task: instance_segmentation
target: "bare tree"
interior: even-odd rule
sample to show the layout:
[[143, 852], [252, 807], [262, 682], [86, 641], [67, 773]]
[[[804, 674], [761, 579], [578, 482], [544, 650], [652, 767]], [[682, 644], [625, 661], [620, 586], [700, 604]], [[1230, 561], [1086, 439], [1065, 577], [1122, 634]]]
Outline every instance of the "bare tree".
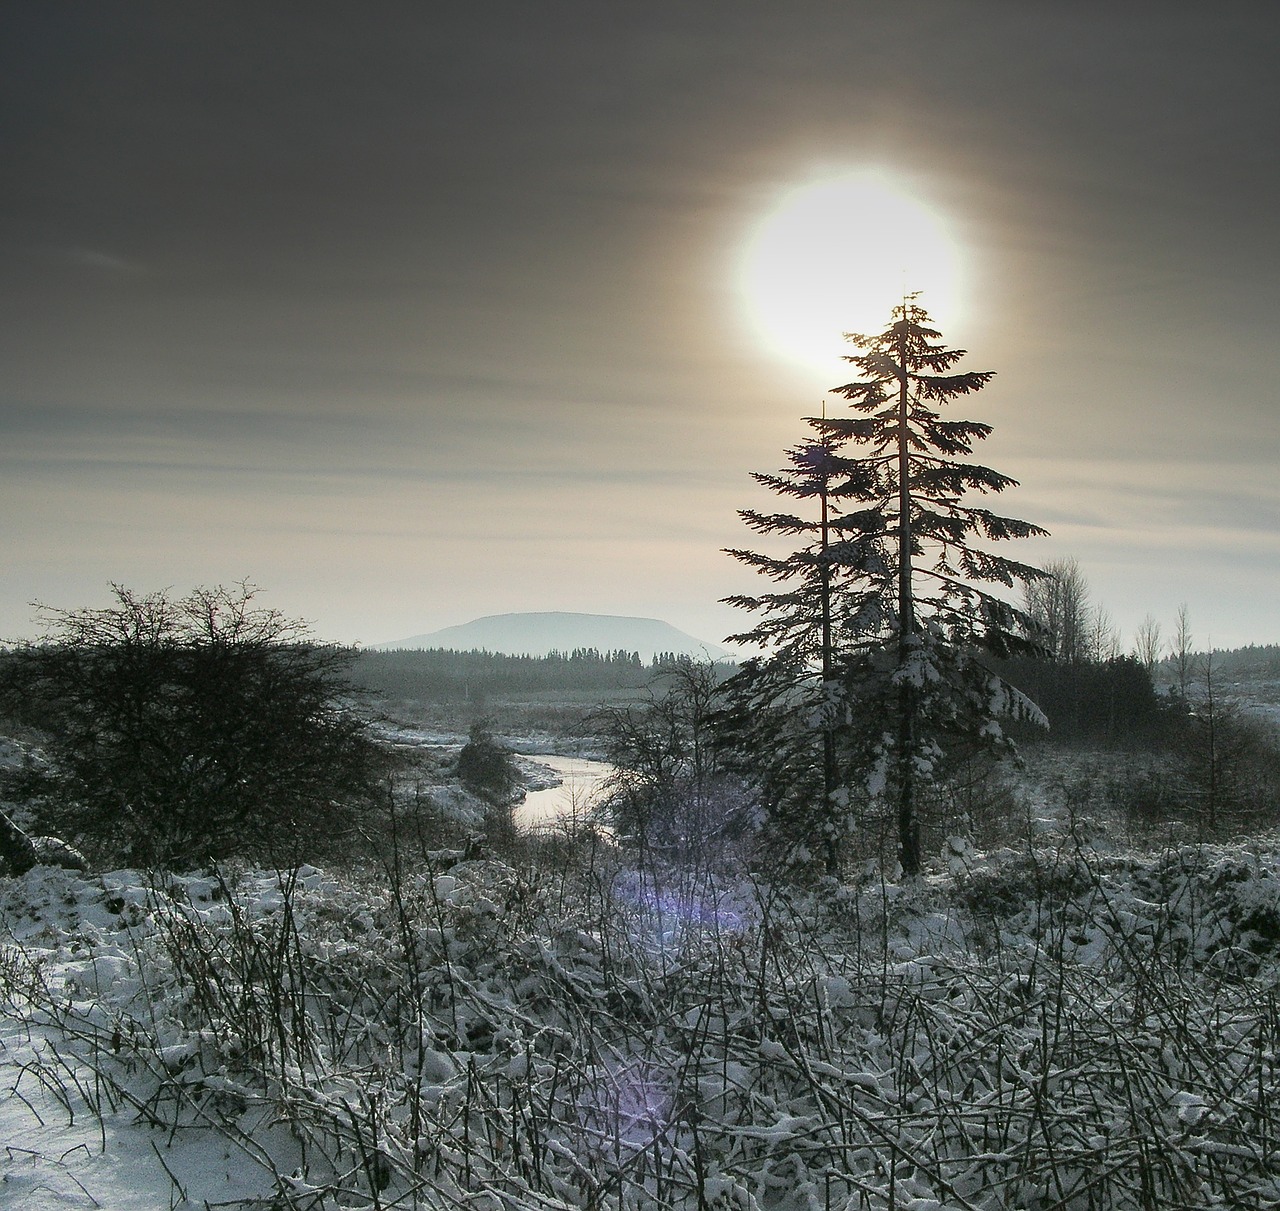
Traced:
[[604, 782], [602, 808], [619, 834], [635, 846], [643, 863], [653, 854], [676, 859], [684, 865], [713, 865], [750, 831], [754, 818], [751, 802], [742, 792], [742, 779], [721, 767], [722, 754], [713, 740], [713, 720], [723, 673], [714, 663], [678, 658], [659, 666], [651, 683], [646, 703], [602, 709], [593, 719], [606, 743], [606, 753], [616, 772]]
[[291, 861], [298, 852], [340, 852], [379, 793], [383, 756], [363, 721], [346, 707], [350, 689], [341, 674], [351, 654], [309, 641], [305, 625], [256, 604], [254, 585], [200, 588], [180, 599], [163, 592], [141, 595], [114, 585], [115, 604], [99, 609], [41, 609], [48, 638], [13, 653], [0, 678], [0, 697], [19, 721], [48, 733], [52, 783], [38, 823], [115, 859], [151, 864], [192, 863], [246, 853]]
[[1085, 577], [1074, 557], [1051, 561], [1044, 569], [1047, 574], [1044, 578], [1026, 582], [1024, 589], [1024, 609], [1035, 623], [1040, 638], [1052, 659], [1068, 662], [1078, 662], [1088, 655], [1090, 624], [1089, 588]]
[[1147, 671], [1149, 675], [1153, 674], [1156, 665], [1161, 658], [1162, 646], [1161, 626], [1154, 616], [1148, 613], [1139, 625], [1134, 635], [1134, 657]]
[[1184, 602], [1179, 606], [1175, 633], [1170, 648], [1170, 655], [1173, 660], [1178, 692], [1184, 700], [1187, 696], [1189, 688], [1196, 675], [1198, 663], [1193, 647], [1193, 637], [1189, 622], [1188, 605]]
[[1087, 610], [1086, 619], [1085, 639], [1082, 646], [1084, 658], [1101, 663], [1117, 658], [1120, 654], [1120, 634], [1109, 611], [1100, 604], [1096, 604]]

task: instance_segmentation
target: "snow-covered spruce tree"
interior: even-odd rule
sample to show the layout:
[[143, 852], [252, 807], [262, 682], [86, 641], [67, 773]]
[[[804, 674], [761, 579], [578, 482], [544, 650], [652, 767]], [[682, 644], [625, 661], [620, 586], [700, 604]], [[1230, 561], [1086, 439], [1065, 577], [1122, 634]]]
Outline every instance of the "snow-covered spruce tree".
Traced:
[[858, 822], [853, 805], [890, 810], [896, 818], [900, 863], [908, 875], [921, 869], [919, 793], [944, 775], [947, 756], [959, 747], [1010, 748], [997, 719], [1009, 713], [1044, 721], [1034, 704], [990, 672], [978, 659], [984, 650], [1001, 657], [1035, 650], [1025, 614], [984, 586], [1012, 587], [1041, 577], [1040, 570], [992, 553], [991, 542], [1046, 533], [1038, 527], [964, 502], [970, 493], [999, 493], [1016, 481], [965, 459], [991, 429], [981, 422], [942, 419], [937, 407], [985, 387], [993, 372], [949, 373], [965, 352], [947, 348], [913, 299], [893, 310], [890, 325], [878, 335], [848, 335], [861, 352], [847, 357], [862, 377], [835, 389], [859, 416], [808, 419], [817, 436], [789, 453], [790, 466], [776, 476], [754, 476], [766, 488], [816, 505], [810, 518], [742, 511], [745, 522], [761, 534], [806, 537], [805, 546], [784, 557], [737, 550], [729, 553], [787, 587], [784, 591], [727, 600], [760, 616], [755, 627], [733, 639], [766, 649], [727, 685], [729, 733], [738, 746], [754, 747], [769, 808], [783, 808], [782, 785], [804, 763], [805, 738], [822, 774], [807, 781], [821, 791], [814, 815], [832, 869], [840, 839]]
[[[769, 816], [794, 840], [820, 844], [829, 873], [835, 873], [841, 813], [832, 807], [844, 800], [841, 720], [844, 713], [841, 679], [847, 654], [844, 641], [854, 625], [848, 613], [857, 596], [848, 574], [863, 539], [862, 528], [879, 524], [873, 512], [842, 509], [844, 500], [860, 501], [871, 489], [875, 468], [841, 455], [844, 438], [825, 429], [787, 451], [787, 466], [775, 474], [751, 473], [755, 481], [777, 494], [803, 503], [807, 515], [740, 510], [740, 516], [756, 533], [803, 539], [803, 546], [782, 556], [732, 548], [728, 553], [785, 588], [758, 596], [734, 595], [726, 602], [761, 615], [754, 628], [729, 640], [767, 650], [767, 656], [747, 660], [723, 688], [724, 707], [717, 718], [721, 739], [758, 781]], [[823, 422], [811, 418], [809, 425], [819, 430]]]

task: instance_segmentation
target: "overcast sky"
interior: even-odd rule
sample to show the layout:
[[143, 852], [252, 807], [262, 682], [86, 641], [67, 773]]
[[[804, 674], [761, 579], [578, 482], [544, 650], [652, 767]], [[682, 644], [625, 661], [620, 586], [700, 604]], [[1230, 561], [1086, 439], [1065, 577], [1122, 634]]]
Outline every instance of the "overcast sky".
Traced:
[[[310, 618], [321, 638], [374, 643], [510, 610], [574, 610], [658, 617], [713, 641], [744, 623], [718, 599], [751, 583], [720, 549], [747, 540], [735, 510], [764, 504], [747, 473], [775, 469], [843, 368], [787, 361], [752, 326], [741, 290], [743, 252], [790, 188], [832, 175], [873, 171], [941, 217], [965, 266], [965, 303], [938, 323], [995, 380], [957, 412], [995, 425], [982, 458], [1022, 482], [998, 507], [1051, 529], [1052, 538], [1005, 549], [1036, 562], [1072, 555], [1126, 636], [1149, 611], [1169, 630], [1183, 601], [1199, 643], [1279, 642], [1280, 538], [1280, 5], [1226, 2], [690, 2], [108, 4], [18, 0], [0, 11], [0, 638], [34, 635], [31, 604], [102, 605], [112, 580], [142, 590], [252, 579], [284, 613]], [[884, 239], [852, 215], [846, 237], [855, 249]]]

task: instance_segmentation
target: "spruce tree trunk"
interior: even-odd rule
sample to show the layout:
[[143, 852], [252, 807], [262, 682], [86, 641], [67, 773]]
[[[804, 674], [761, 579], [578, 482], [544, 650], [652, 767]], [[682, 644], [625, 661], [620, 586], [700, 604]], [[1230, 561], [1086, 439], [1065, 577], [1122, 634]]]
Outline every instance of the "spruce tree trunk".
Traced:
[[[823, 696], [823, 786], [824, 794], [823, 819], [830, 824], [839, 779], [834, 726], [830, 714], [830, 698], [829, 689], [833, 674], [833, 657], [831, 611], [831, 565], [829, 555], [829, 516], [827, 470], [824, 465], [820, 499], [821, 503], [820, 537], [821, 579], [821, 653]], [[825, 855], [826, 873], [834, 878], [840, 872], [835, 839], [829, 832], [825, 840]]]
[[904, 685], [900, 688], [899, 753], [899, 784], [898, 825], [900, 860], [904, 874], [910, 877], [919, 874], [921, 867], [920, 839], [915, 800], [915, 773], [913, 757], [915, 745], [915, 697], [912, 687]]
[[[899, 484], [898, 567], [898, 665], [901, 670], [912, 656], [915, 627], [912, 566], [911, 495], [908, 425], [909, 413], [909, 388], [906, 345], [907, 335], [904, 321], [898, 340], [898, 373], [899, 385], [897, 450]], [[913, 686], [905, 678], [899, 688], [898, 764], [898, 831], [900, 860], [904, 874], [911, 876], [919, 873], [921, 865], [919, 832], [915, 802], [915, 767], [916, 697]]]

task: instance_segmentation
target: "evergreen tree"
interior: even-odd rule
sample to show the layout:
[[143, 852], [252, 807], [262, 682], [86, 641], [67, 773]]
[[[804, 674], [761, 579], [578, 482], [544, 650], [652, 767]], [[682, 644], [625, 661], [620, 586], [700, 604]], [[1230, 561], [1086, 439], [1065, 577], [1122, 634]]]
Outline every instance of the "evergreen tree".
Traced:
[[849, 827], [851, 791], [867, 802], [893, 806], [901, 861], [908, 875], [920, 870], [919, 790], [942, 774], [946, 757], [958, 744], [1008, 747], [996, 717], [1006, 712], [1039, 717], [1035, 706], [979, 663], [982, 650], [1003, 657], [1032, 650], [1026, 615], [984, 586], [1012, 587], [1041, 577], [1039, 570], [990, 552], [988, 543], [1046, 533], [1036, 526], [965, 503], [968, 493], [999, 493], [1016, 481], [965, 459], [991, 428], [979, 422], [943, 419], [936, 407], [983, 388], [992, 372], [949, 373], [965, 352], [945, 347], [923, 309], [908, 299], [880, 334], [848, 336], [861, 352], [847, 357], [862, 377], [836, 389], [858, 416], [807, 419], [816, 436], [789, 452], [789, 466], [776, 475], [754, 476], [771, 491], [811, 503], [815, 517], [741, 512], [757, 533], [805, 538], [801, 549], [782, 557], [734, 549], [732, 555], [786, 587], [784, 591], [727, 600], [760, 615], [756, 627], [733, 639], [766, 649], [728, 683], [727, 731], [737, 743], [765, 756], [766, 806], [786, 811], [786, 787], [808, 763], [812, 790], [821, 789], [817, 817], [831, 868], [840, 835]]
[[[826, 430], [787, 451], [788, 465], [775, 474], [751, 473], [754, 480], [769, 490], [807, 505], [814, 516], [741, 510], [740, 516], [755, 533], [804, 539], [801, 548], [782, 557], [736, 548], [727, 553], [786, 588], [757, 596], [734, 595], [728, 603], [761, 615], [753, 628], [729, 641], [766, 649], [768, 657], [748, 660], [725, 687], [727, 707], [720, 715], [720, 730], [729, 748], [736, 749], [760, 780], [769, 814], [793, 834], [821, 840], [828, 870], [834, 872], [843, 792], [840, 755], [842, 699], [840, 680], [846, 650], [841, 640], [856, 628], [857, 590], [849, 577], [865, 527], [878, 524], [874, 511], [841, 508], [846, 499], [857, 501], [871, 486], [869, 467], [840, 453], [845, 440]], [[809, 425], [819, 430], [823, 422], [811, 418]]]
[[485, 718], [473, 722], [470, 728], [468, 742], [460, 751], [457, 768], [459, 779], [469, 790], [496, 805], [508, 803], [521, 782], [519, 771], [513, 761], [511, 752], [499, 743], [493, 734], [491, 722]]

